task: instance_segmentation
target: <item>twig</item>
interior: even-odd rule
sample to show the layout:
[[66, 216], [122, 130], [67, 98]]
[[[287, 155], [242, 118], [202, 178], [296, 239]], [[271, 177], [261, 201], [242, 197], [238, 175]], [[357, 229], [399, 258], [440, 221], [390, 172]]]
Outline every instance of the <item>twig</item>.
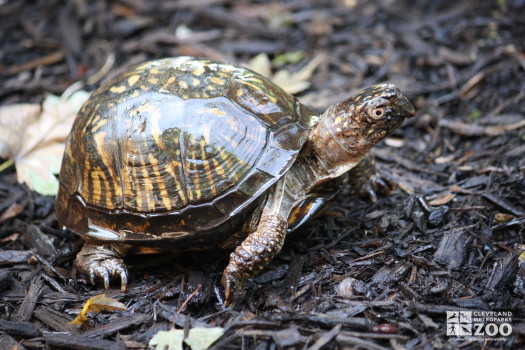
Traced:
[[200, 290], [202, 286], [199, 284], [193, 293], [190, 295], [188, 297], [183, 303], [177, 311], [173, 319], [174, 320], [173, 323], [175, 323], [175, 319], [176, 321], [179, 315], [189, 302]]

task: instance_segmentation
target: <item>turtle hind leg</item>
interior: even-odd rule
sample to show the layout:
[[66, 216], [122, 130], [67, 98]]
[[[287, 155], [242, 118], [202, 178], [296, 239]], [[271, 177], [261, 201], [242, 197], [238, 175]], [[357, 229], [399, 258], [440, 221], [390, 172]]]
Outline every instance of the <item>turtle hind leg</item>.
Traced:
[[222, 281], [225, 291], [226, 304], [229, 304], [232, 298], [236, 299], [236, 292], [240, 292], [243, 282], [247, 279], [253, 276], [266, 267], [273, 258], [280, 252], [285, 240], [287, 229], [287, 221], [279, 215], [275, 213], [263, 213], [260, 220], [257, 230], [249, 235], [235, 250], [230, 256], [230, 261], [223, 274]]
[[117, 243], [106, 243], [102, 244], [88, 241], [84, 245], [74, 261], [74, 269], [89, 278], [90, 281], [94, 286], [97, 279], [102, 279], [105, 289], [109, 289], [110, 285], [110, 280], [116, 278], [120, 278], [122, 292], [127, 291], [128, 275], [127, 268], [123, 260], [130, 248], [128, 245]]

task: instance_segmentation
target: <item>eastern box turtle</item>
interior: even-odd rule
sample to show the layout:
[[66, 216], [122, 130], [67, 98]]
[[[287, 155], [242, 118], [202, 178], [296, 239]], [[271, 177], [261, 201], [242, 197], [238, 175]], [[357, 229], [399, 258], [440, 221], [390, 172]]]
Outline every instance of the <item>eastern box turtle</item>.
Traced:
[[235, 239], [244, 239], [231, 254], [230, 261], [223, 274], [227, 302], [231, 298], [234, 288], [266, 266], [282, 247], [286, 234], [317, 214], [349, 182], [374, 196], [374, 189], [390, 187], [376, 174], [369, 150], [402, 124], [405, 117], [415, 116], [414, 108], [393, 84], [381, 84], [368, 88], [329, 108], [320, 116], [265, 78], [249, 70], [226, 62], [187, 57], [178, 57], [147, 62], [124, 72], [95, 91], [78, 114], [68, 138], [60, 175], [60, 187], [56, 205], [58, 222], [83, 237], [86, 241], [75, 262], [75, 268], [90, 277], [91, 282], [100, 277], [108, 289], [111, 277], [120, 277], [123, 291], [127, 285], [127, 270], [123, 260], [126, 254], [145, 247], [166, 251], [189, 251], [231, 246]]

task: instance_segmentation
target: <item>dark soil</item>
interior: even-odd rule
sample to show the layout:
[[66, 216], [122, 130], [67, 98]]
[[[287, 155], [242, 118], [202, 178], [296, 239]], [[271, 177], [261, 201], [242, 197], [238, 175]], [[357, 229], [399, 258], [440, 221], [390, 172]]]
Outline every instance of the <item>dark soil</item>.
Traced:
[[[159, 329], [222, 326], [227, 332], [212, 346], [217, 349], [350, 348], [377, 349], [524, 348], [525, 327], [525, 266], [520, 259], [525, 233], [525, 86], [525, 2], [521, 0], [457, 1], [332, 1], [230, 2], [218, 0], [168, 1], [123, 0], [119, 1], [17, 1], [0, 1], [0, 104], [40, 103], [48, 93], [60, 94], [78, 80], [88, 92], [125, 67], [148, 59], [181, 55], [207, 56], [241, 63], [264, 51], [272, 58], [300, 50], [307, 58], [299, 63], [286, 63], [276, 69], [298, 70], [318, 53], [326, 58], [311, 78], [312, 86], [300, 96], [304, 102], [320, 112], [361, 87], [384, 81], [396, 83], [417, 108], [417, 117], [407, 121], [390, 139], [374, 148], [381, 169], [398, 183], [398, 191], [374, 204], [347, 191], [330, 211], [290, 237], [280, 255], [259, 276], [247, 282], [245, 298], [233, 308], [223, 307], [220, 279], [228, 255], [207, 256], [202, 254], [170, 259], [161, 256], [131, 260], [131, 289], [124, 295], [115, 286], [108, 294], [126, 304], [129, 310], [92, 315], [83, 327], [68, 325], [90, 297], [104, 292], [100, 285], [95, 288], [71, 275], [72, 262], [82, 242], [72, 233], [59, 228], [54, 215], [54, 198], [39, 196], [17, 182], [13, 166], [0, 174], [0, 349], [122, 349], [142, 349]], [[459, 340], [447, 334], [447, 311], [512, 311], [512, 333], [498, 341], [483, 339]]]

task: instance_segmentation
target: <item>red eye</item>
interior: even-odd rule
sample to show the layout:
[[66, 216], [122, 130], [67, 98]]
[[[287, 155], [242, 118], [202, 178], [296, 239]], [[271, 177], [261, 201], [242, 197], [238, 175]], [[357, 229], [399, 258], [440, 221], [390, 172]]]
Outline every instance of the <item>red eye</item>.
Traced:
[[371, 113], [371, 117], [376, 118], [374, 119], [379, 119], [384, 117], [385, 113], [385, 109], [384, 107], [380, 107], [378, 108], [374, 108]]

